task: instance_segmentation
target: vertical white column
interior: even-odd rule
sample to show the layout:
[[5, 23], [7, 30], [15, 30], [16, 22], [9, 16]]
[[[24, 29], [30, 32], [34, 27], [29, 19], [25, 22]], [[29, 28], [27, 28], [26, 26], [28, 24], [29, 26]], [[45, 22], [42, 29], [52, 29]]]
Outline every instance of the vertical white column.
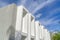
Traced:
[[47, 38], [48, 36], [47, 40], [49, 40], [49, 32], [47, 30]]
[[18, 6], [17, 11], [16, 23], [16, 30], [21, 32], [22, 22], [23, 10], [23, 6]]
[[31, 26], [31, 14], [28, 14], [28, 28], [27, 32], [28, 30], [27, 36], [27, 40], [31, 40], [31, 28], [30, 30]]
[[23, 6], [18, 6], [17, 9], [16, 21], [16, 30], [15, 37], [16, 39], [14, 40], [21, 40], [21, 34], [22, 26], [23, 14]]
[[41, 40], [44, 40], [44, 34], [45, 36], [44, 31], [44, 26], [41, 25]]
[[28, 25], [28, 14], [26, 14], [23, 18], [23, 23], [22, 28], [22, 32], [27, 34], [27, 31], [28, 27], [27, 29]]
[[49, 40], [51, 40], [51, 36], [49, 31]]
[[45, 33], [44, 38], [44, 40], [45, 40], [49, 39], [47, 37], [48, 33], [47, 35], [47, 29], [44, 29], [44, 35]]
[[40, 33], [39, 37], [40, 35], [40, 40], [42, 40], [42, 27], [40, 23], [39, 30], [40, 28], [39, 35]]
[[51, 40], [50, 36], [50, 32], [48, 30], [47, 33], [48, 40]]
[[35, 23], [35, 30], [36, 30], [35, 34], [36, 32], [35, 37], [36, 39], [34, 40], [39, 40], [39, 22], [37, 20]]
[[50, 40], [50, 38], [49, 31], [46, 29], [44, 29], [44, 35], [45, 33], [44, 38], [44, 40]]
[[33, 16], [32, 15], [31, 27], [31, 40], [35, 40], [35, 20]]

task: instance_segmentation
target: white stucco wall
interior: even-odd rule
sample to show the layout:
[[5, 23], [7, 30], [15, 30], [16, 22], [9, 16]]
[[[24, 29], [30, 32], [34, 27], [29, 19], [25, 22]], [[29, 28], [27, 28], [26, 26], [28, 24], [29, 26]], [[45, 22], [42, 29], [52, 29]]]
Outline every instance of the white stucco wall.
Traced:
[[35, 36], [35, 20], [34, 18], [31, 22], [31, 36]]
[[35, 34], [36, 32], [35, 36], [36, 34], [35, 39], [36, 40], [40, 40], [39, 33], [39, 21], [36, 21], [35, 24], [35, 31], [36, 29]]
[[40, 40], [42, 40], [42, 27], [40, 23], [39, 30], [40, 28], [39, 32]]
[[28, 25], [27, 21], [28, 23], [28, 15], [27, 13], [23, 19], [22, 31], [23, 33], [27, 33]]
[[17, 9], [16, 11], [17, 8], [15, 4], [11, 4], [13, 5], [9, 5], [2, 8], [0, 8], [0, 40], [9, 40], [9, 34], [11, 34], [10, 37], [11, 35], [14, 36], [15, 30], [15, 25], [16, 15]]

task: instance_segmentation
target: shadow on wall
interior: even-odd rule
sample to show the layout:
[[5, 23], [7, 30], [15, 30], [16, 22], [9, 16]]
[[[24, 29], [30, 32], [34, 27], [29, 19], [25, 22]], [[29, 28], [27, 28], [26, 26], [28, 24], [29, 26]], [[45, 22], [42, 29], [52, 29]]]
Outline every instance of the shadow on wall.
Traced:
[[16, 35], [15, 40], [21, 40], [21, 33], [17, 31], [16, 30], [16, 34], [14, 35]]
[[15, 40], [26, 40], [26, 36], [24, 36], [18, 31], [16, 31], [16, 32], [15, 36], [16, 34]]
[[9, 39], [10, 40], [15, 40], [15, 28], [12, 26], [10, 26], [7, 32], [7, 33], [9, 36], [8, 35]]

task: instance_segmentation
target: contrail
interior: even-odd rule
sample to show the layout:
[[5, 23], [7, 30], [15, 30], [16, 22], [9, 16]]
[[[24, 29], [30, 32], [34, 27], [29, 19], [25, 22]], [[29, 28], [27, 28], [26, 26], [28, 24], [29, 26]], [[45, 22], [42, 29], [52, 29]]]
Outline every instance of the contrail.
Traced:
[[46, 5], [54, 1], [55, 0], [49, 0], [41, 4], [32, 12], [33, 14], [38, 10], [42, 8]]

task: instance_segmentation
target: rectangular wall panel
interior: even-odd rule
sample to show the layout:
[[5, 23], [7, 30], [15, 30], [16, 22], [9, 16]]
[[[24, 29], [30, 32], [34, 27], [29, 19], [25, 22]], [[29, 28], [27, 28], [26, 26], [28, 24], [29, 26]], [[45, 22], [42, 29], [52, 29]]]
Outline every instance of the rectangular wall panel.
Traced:
[[35, 34], [36, 32], [35, 36], [35, 40], [40, 40], [39, 33], [39, 22], [37, 20], [35, 23], [35, 31], [36, 29]]
[[44, 40], [44, 34], [45, 36], [44, 31], [44, 27], [45, 26], [41, 25], [41, 36], [42, 40]]
[[11, 4], [11, 5], [6, 6], [2, 8], [0, 8], [0, 40], [6, 40], [13, 39], [14, 40], [15, 32], [15, 26], [16, 22], [15, 24], [16, 20], [16, 15], [17, 9], [16, 11], [17, 8], [15, 4]]
[[40, 24], [39, 29], [40, 29], [39, 32], [40, 36], [39, 34], [40, 37], [40, 40], [42, 40], [42, 26]]
[[28, 15], [27, 14], [23, 17], [23, 21], [22, 32], [27, 34], [27, 33], [28, 25], [27, 27], [28, 23], [27, 24], [28, 20]]
[[31, 40], [31, 20], [32, 22], [31, 18], [31, 14], [29, 13], [28, 13], [28, 31], [27, 36], [27, 40]]
[[31, 22], [31, 36], [33, 36], [34, 38], [35, 34], [35, 23], [34, 18]]

